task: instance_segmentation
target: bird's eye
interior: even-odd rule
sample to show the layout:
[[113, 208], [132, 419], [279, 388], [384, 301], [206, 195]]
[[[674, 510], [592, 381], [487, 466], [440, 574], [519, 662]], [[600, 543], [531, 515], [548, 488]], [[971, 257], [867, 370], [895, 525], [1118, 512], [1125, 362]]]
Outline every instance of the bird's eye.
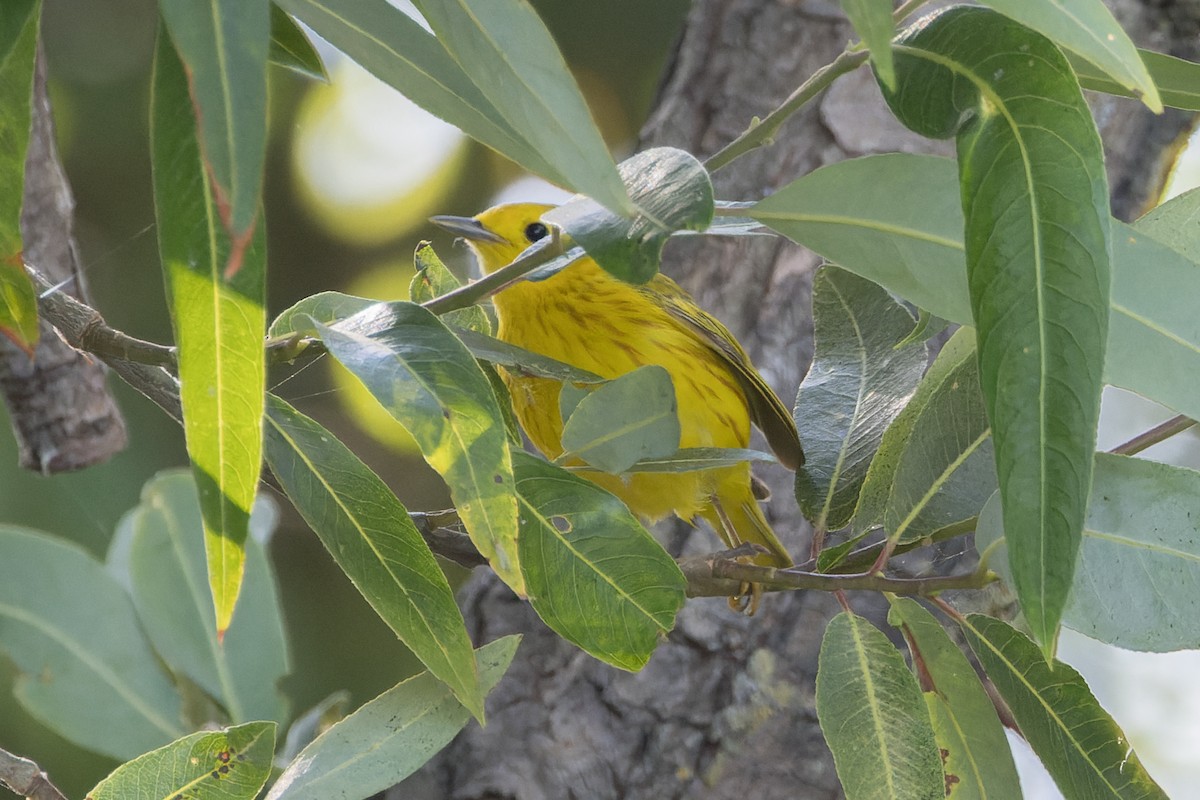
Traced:
[[533, 222], [526, 227], [524, 233], [529, 242], [533, 243], [544, 238], [549, 234], [549, 230], [546, 225], [540, 222]]

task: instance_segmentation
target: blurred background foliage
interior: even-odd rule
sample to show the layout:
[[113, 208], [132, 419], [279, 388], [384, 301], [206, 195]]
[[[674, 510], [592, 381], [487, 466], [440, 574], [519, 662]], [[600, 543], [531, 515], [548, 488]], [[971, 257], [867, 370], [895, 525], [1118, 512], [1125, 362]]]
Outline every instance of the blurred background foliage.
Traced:
[[[323, 85], [275, 67], [271, 77], [271, 125], [265, 195], [270, 261], [269, 314], [273, 316], [304, 296], [329, 289], [388, 299], [406, 297], [414, 247], [423, 238], [436, 238], [424, 220], [432, 213], [471, 214], [502, 197], [559, 199], [553, 188], [524, 179], [518, 168], [423, 112], [324, 46], [332, 83]], [[155, 0], [44, 0], [43, 25], [61, 151], [77, 200], [76, 232], [92, 300], [111, 325], [139, 337], [167, 343], [170, 332], [155, 237], [147, 127], [149, 79], [157, 24]], [[270, 542], [292, 646], [293, 673], [283, 684], [295, 715], [337, 690], [349, 689], [353, 708], [415, 671], [417, 666], [285, 503], [281, 526]], [[130, 429], [130, 447], [108, 464], [75, 474], [46, 478], [18, 469], [7, 418], [0, 408], [0, 520], [66, 537], [102, 559], [119, 516], [136, 504], [141, 485], [158, 470], [187, 464], [182, 433], [160, 410], [112, 379]], [[608, 142], [618, 157], [630, 153], [687, 8], [687, 0], [612, 0], [602, 3], [534, 0], [581, 84]], [[411, 510], [439, 509], [450, 505], [439, 479], [407, 448], [405, 432], [324, 360], [305, 370], [273, 370], [268, 383], [282, 396], [331, 428], [387, 481]], [[80, 796], [115, 764], [63, 741], [25, 714], [12, 699], [13, 666], [0, 656], [0, 740], [6, 748], [53, 766], [55, 782], [71, 796]], [[446, 236], [436, 237], [441, 252], [453, 257]]]

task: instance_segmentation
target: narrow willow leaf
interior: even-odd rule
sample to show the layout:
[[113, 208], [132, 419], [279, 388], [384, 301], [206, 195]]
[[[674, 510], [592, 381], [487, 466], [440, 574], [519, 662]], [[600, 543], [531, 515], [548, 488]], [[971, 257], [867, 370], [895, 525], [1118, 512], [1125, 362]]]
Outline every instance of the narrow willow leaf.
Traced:
[[[954, 322], [971, 324], [962, 238], [963, 223], [954, 161], [943, 158], [904, 154], [889, 154], [839, 162], [810, 173], [756, 206], [768, 208], [772, 227], [851, 271], [877, 283], [916, 305]], [[1131, 390], [1195, 418], [1200, 418], [1200, 386], [1189, 378], [1200, 373], [1200, 317], [1194, 313], [1193, 297], [1200, 296], [1200, 267], [1134, 227], [1113, 220], [1113, 283], [1104, 381]], [[905, 196], [912, 202], [894, 204], [889, 198]]]
[[211, 180], [215, 203], [233, 242], [225, 269], [227, 276], [236, 274], [259, 213], [267, 139], [267, 93], [266, 72], [271, 30], [269, 0], [160, 0], [160, 10], [186, 71], [205, 169]]
[[[1074, 585], [1063, 621], [1065, 625], [1098, 640], [1131, 650], [1162, 652], [1200, 648], [1200, 543], [1195, 535], [1196, 519], [1200, 519], [1200, 472], [1141, 459], [1097, 453], [1093, 488]], [[980, 516], [976, 537], [977, 546], [981, 553], [1000, 542], [1005, 533], [996, 501], [990, 501]], [[1002, 541], [989, 562], [1008, 579]]]
[[382, 81], [390, 85], [428, 112], [462, 129], [465, 133], [553, 183], [565, 183], [564, 179], [533, 146], [517, 134], [496, 108], [471, 80], [438, 40], [402, 11], [383, 0], [278, 0], [278, 4]]
[[318, 293], [302, 299], [278, 315], [268, 328], [268, 336], [274, 338], [297, 334], [311, 336], [316, 336], [316, 327], [312, 324], [314, 320], [326, 325], [330, 325], [353, 316], [363, 310], [381, 301], [349, 295], [333, 291], [327, 291]]
[[307, 36], [296, 22], [276, 4], [272, 3], [270, 9], [270, 39], [268, 57], [272, 63], [286, 68], [306, 77], [327, 82], [329, 78], [322, 60]]
[[[358, 378], [415, 439], [428, 463], [447, 481], [453, 501], [472, 539], [500, 577], [519, 595], [525, 594], [517, 553], [516, 506], [510, 454], [504, 420], [491, 385], [466, 347], [431, 313], [406, 301], [375, 305], [333, 327], [316, 326], [328, 351]], [[379, 331], [367, 336], [356, 331], [360, 330]]]
[[564, 423], [561, 440], [565, 453], [609, 473], [621, 474], [641, 460], [668, 456], [679, 450], [680, 430], [675, 391], [669, 373], [660, 366], [650, 365], [642, 367], [597, 387], [580, 399]]
[[199, 800], [253, 800], [265, 784], [271, 772], [276, 726], [274, 722], [252, 722], [218, 731], [194, 733], [123, 764], [88, 793], [88, 800], [126, 800], [130, 798], [184, 798]]
[[1100, 68], [1105, 74], [1140, 98], [1155, 113], [1162, 112], [1163, 104], [1157, 87], [1133, 42], [1102, 0], [1052, 0], [1048, 2], [1030, 2], [1026, 0], [984, 0], [985, 4], [1047, 37], [1062, 48], [1073, 52]]
[[936, 737], [942, 754], [948, 797], [954, 800], [986, 800], [990, 798], [1015, 798], [1021, 796], [1019, 780], [1008, 743], [994, 706], [971, 664], [931, 614], [913, 600], [890, 597], [889, 623], [902, 629], [909, 644], [918, 675], [925, 675], [933, 684], [924, 690]]
[[[1200, 110], [1200, 64], [1149, 50], [1138, 50], [1139, 54], [1159, 92], [1163, 105], [1193, 111]], [[1133, 96], [1133, 92], [1127, 89], [1089, 62], [1081, 58], [1069, 55], [1073, 67], [1080, 81], [1082, 88], [1122, 96]]]
[[1200, 228], [1197, 223], [1200, 222], [1200, 188], [1194, 188], [1167, 201], [1148, 212], [1134, 223], [1133, 227], [1137, 232], [1149, 235], [1159, 242], [1168, 246], [1194, 263], [1200, 268]]
[[[619, 164], [619, 173], [639, 213], [631, 219], [618, 215], [591, 198], [576, 198], [548, 212], [542, 219], [562, 228], [607, 271], [626, 282], [644, 284], [657, 273], [663, 248], [671, 234], [677, 231], [705, 231], [713, 221], [714, 205], [712, 182], [703, 164], [691, 154], [677, 148], [659, 147], [640, 152]], [[544, 278], [552, 272], [547, 264], [538, 271], [537, 277]], [[574, 259], [567, 259], [559, 268], [569, 265]]]
[[40, 7], [38, 0], [17, 0], [0, 5], [0, 106], [6, 110], [0, 117], [0, 186], [6, 187], [0, 194], [0, 333], [28, 352], [32, 351], [38, 340], [37, 294], [24, 268], [20, 222], [26, 153], [30, 134], [32, 86]]
[[[964, 258], [961, 198], [953, 160], [924, 155], [886, 154], [847, 160], [818, 169], [785, 186], [747, 211], [748, 215], [842, 267], [879, 284], [930, 313], [962, 324], [972, 322]], [[896, 197], [910, 198], [910, 202], [895, 202]]]
[[[640, 460], [624, 471], [630, 473], [648, 472], [667, 473], [689, 472], [721, 468], [753, 461], [779, 463], [773, 454], [755, 450], [735, 448], [682, 448], [674, 451], [669, 455], [656, 458], [647, 458]], [[585, 472], [587, 468], [570, 468]]]
[[312, 743], [322, 733], [335, 723], [345, 718], [350, 706], [351, 694], [345, 690], [338, 690], [323, 699], [313, 707], [301, 714], [289, 725], [284, 743], [278, 750], [275, 760], [276, 764], [290, 765], [301, 751]]
[[1100, 138], [1069, 64], [1050, 40], [985, 8], [956, 7], [924, 22], [896, 40], [898, 90], [886, 98], [895, 113], [912, 129], [927, 136], [957, 136], [970, 294], [977, 333], [981, 381], [992, 427], [1015, 588], [1031, 628], [1048, 653], [1053, 650], [1058, 624], [1069, 591], [1089, 493], [1108, 324], [1110, 273], [1108, 194]]
[[[325, 800], [374, 796], [416, 771], [454, 738], [470, 719], [470, 713], [443, 684], [428, 673], [422, 673], [395, 686], [369, 702], [322, 734], [294, 759], [273, 786], [266, 800]], [[478, 649], [475, 654], [483, 692], [488, 692], [498, 683], [514, 657], [520, 637], [508, 635]]]
[[65, 738], [81, 746], [121, 761], [182, 736], [181, 700], [139, 628], [132, 603], [120, 585], [94, 559], [78, 547], [37, 532], [10, 526], [0, 526], [0, 646], [19, 672], [14, 689], [15, 697], [30, 714]]
[[476, 358], [504, 368], [508, 372], [526, 376], [535, 376], [573, 383], [586, 384], [604, 383], [604, 379], [590, 372], [474, 331], [455, 328], [454, 333]]
[[324, 428], [273, 395], [268, 398], [266, 458], [286, 494], [351, 581], [394, 632], [439, 680], [443, 680], [475, 717], [483, 717], [483, 691], [473, 667], [471, 643], [448, 581], [405, 509], [379, 477]]
[[1012, 712], [1022, 732], [1064, 794], [1071, 798], [1137, 800], [1167, 797], [1143, 767], [1122, 731], [1096, 700], [1083, 679], [1072, 667], [1056, 660], [1048, 664], [1032, 640], [1002, 621], [973, 613], [961, 622], [964, 633], [984, 670]]
[[945, 345], [923, 379], [912, 399], [885, 433], [869, 469], [855, 520], [855, 530], [865, 531], [873, 525], [881, 525], [899, 542], [913, 541], [977, 515], [996, 488], [994, 457], [981, 389], [972, 328], [960, 328]]
[[[130, 514], [129, 571], [133, 599], [141, 622], [159, 654], [173, 670], [187, 676], [219, 703], [234, 723], [262, 720], [284, 721], [288, 709], [277, 684], [289, 671], [288, 655], [276, 582], [263, 546], [252, 536], [246, 540], [246, 585], [238, 604], [238, 613], [221, 642], [216, 635], [212, 596], [207, 582], [202, 523], [195, 483], [189, 472], [174, 470], [157, 474], [143, 487], [140, 505]], [[256, 507], [250, 525], [261, 528], [264, 520], [263, 509]], [[264, 519], [273, 524], [269, 512]]]
[[911, 332], [914, 321], [910, 313], [877, 285], [835, 267], [823, 267], [813, 282], [813, 304], [815, 349], [813, 363], [798, 392], [795, 414], [796, 427], [805, 446], [806, 460], [796, 474], [796, 495], [804, 515], [820, 529], [833, 530], [843, 527], [853, 516], [867, 471], [887, 427], [904, 408], [919, 382], [927, 360], [924, 347], [895, 348]]
[[893, 5], [891, 0], [841, 0], [841, 4], [853, 27], [869, 50], [872, 65], [881, 82], [889, 88], [895, 89], [895, 71], [891, 48], [891, 40], [895, 33], [895, 27], [893, 19]]
[[865, 619], [844, 611], [830, 622], [822, 639], [816, 683], [816, 706], [821, 728], [829, 745], [847, 800], [898, 798], [933, 800], [945, 797], [943, 771], [929, 716], [916, 680], [891, 642]]
[[[428, 242], [423, 242], [418, 245], [414, 257], [416, 272], [409, 286], [410, 301], [421, 304], [460, 287], [461, 283], [442, 262]], [[491, 335], [492, 327], [488, 316], [480, 306], [474, 305], [467, 308], [451, 311], [440, 316], [447, 325], [475, 331], [484, 335]]]
[[520, 549], [531, 605], [550, 628], [602, 661], [632, 672], [643, 668], [662, 636], [673, 628], [675, 616], [684, 603], [686, 582], [677, 565], [620, 501], [596, 485], [526, 453], [516, 452], [514, 456], [520, 507]]
[[265, 323], [265, 227], [259, 223], [234, 275], [225, 270], [236, 247], [225, 231], [197, 141], [187, 75], [165, 35], [160, 35], [154, 73], [151, 121], [154, 188], [159, 246], [177, 346], [186, 441], [199, 491], [218, 632], [229, 626], [241, 583], [244, 561], [243, 545], [261, 468], [262, 419], [265, 388], [265, 355], [262, 342]]
[[416, 0], [416, 5], [443, 44], [478, 88], [492, 101], [504, 120], [566, 179], [568, 187], [592, 197], [614, 212], [626, 215], [633, 210], [615, 166], [584, 99], [552, 37], [530, 3], [525, 0]]

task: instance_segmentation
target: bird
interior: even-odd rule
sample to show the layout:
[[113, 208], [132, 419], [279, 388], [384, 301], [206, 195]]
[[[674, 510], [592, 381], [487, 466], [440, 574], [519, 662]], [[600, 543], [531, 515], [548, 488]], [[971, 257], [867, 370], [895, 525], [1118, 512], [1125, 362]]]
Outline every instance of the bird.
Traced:
[[[512, 283], [491, 297], [497, 320], [497, 338], [611, 380], [647, 365], [657, 365], [669, 372], [676, 395], [681, 447], [747, 448], [753, 423], [761, 429], [780, 463], [795, 471], [805, 458], [791, 413], [751, 363], [750, 358], [728, 329], [698, 305], [688, 292], [661, 272], [642, 285], [629, 284], [609, 274], [591, 257], [583, 256], [547, 279]], [[612, 475], [590, 470], [582, 474], [621, 499], [630, 510], [651, 524], [673, 513], [693, 525], [703, 517], [730, 549], [748, 542], [759, 546], [749, 561], [766, 566], [787, 567], [794, 563], [763, 514], [758, 501], [763, 488], [752, 476], [749, 461], [695, 472]], [[473, 217], [435, 216], [430, 222], [466, 240], [484, 273], [489, 274], [514, 261], [528, 246], [551, 235], [551, 225], [542, 219], [554, 206], [535, 203], [511, 203], [495, 206]], [[532, 444], [551, 461], [563, 457], [560, 381], [501, 370], [516, 416]]]

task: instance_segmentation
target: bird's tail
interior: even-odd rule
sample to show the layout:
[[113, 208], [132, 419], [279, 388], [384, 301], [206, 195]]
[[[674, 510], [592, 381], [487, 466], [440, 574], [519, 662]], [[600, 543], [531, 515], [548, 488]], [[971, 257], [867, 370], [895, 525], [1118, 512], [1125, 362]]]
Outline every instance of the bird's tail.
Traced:
[[767, 566], [785, 567], [792, 566], [794, 562], [771, 528], [747, 483], [733, 491], [723, 491], [716, 494], [712, 502], [701, 513], [727, 545], [731, 548], [746, 542], [764, 546], [768, 551], [757, 556], [754, 562]]

